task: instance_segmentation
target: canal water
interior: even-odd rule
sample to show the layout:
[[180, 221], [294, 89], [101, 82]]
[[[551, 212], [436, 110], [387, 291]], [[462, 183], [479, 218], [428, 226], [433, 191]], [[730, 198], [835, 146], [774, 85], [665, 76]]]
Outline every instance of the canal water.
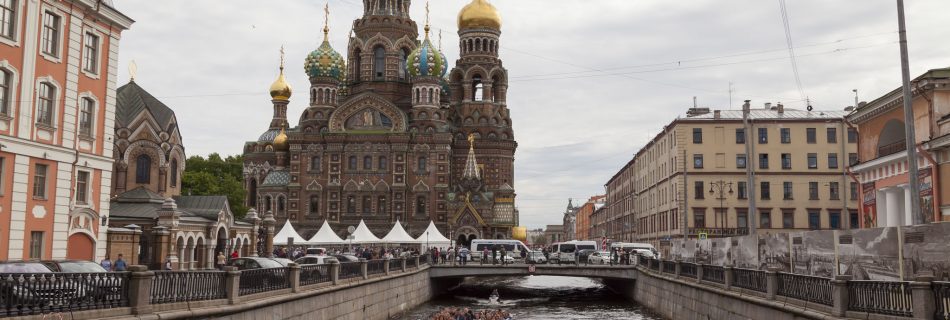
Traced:
[[[445, 307], [466, 307], [476, 310], [503, 309], [511, 313], [514, 320], [554, 319], [562, 320], [594, 319], [599, 320], [618, 319], [641, 320], [661, 320], [662, 318], [612, 292], [598, 280], [586, 278], [547, 276], [528, 276], [516, 278], [496, 278], [490, 277], [468, 278], [457, 288], [415, 309], [398, 319], [405, 320], [428, 320], [430, 316]], [[494, 289], [498, 289], [500, 298], [498, 302], [490, 302], [489, 297]]]

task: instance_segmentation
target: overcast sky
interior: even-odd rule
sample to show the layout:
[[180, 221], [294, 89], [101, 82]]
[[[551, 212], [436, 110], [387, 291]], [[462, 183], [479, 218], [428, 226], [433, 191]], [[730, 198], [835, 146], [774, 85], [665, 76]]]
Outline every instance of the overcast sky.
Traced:
[[[493, 0], [504, 18], [500, 55], [510, 75], [508, 102], [519, 147], [516, 154], [516, 186], [522, 224], [531, 228], [560, 223], [568, 198], [583, 199], [603, 192], [605, 182], [666, 124], [685, 113], [695, 95], [700, 106], [718, 109], [737, 109], [746, 98], [758, 107], [767, 102], [781, 102], [792, 108], [805, 108], [791, 67], [779, 0]], [[138, 67], [137, 82], [176, 111], [188, 155], [239, 154], [245, 141], [256, 139], [267, 127], [273, 110], [267, 90], [277, 75], [280, 45], [286, 46], [289, 82], [297, 89], [288, 111], [293, 124], [307, 104], [306, 88], [310, 85], [302, 68], [305, 56], [322, 41], [323, 1], [315, 0], [114, 0], [117, 8], [138, 22], [122, 35], [120, 54], [120, 85], [128, 82], [127, 64], [134, 59]], [[901, 85], [895, 0], [788, 0], [787, 9], [803, 92], [818, 110], [839, 110], [854, 103], [853, 89], [858, 89], [861, 100], [872, 100]], [[943, 0], [912, 0], [906, 5], [912, 78], [929, 69], [950, 66], [950, 29], [946, 23], [950, 2]], [[443, 30], [443, 49], [451, 62], [458, 58], [456, 16], [468, 0], [435, 0], [431, 3], [433, 31]], [[343, 54], [350, 25], [362, 12], [362, 0], [331, 0], [331, 44]], [[424, 1], [414, 0], [411, 15], [422, 26], [424, 22]], [[730, 106], [730, 81], [734, 88]]]

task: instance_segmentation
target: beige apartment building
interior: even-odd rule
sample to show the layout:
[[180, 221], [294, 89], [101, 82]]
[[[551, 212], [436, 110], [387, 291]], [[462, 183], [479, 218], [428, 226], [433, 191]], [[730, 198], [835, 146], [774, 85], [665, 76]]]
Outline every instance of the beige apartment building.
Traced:
[[[613, 206], [611, 199], [633, 199], [634, 237], [636, 241], [652, 242], [663, 250], [668, 250], [671, 238], [723, 237], [749, 234], [753, 230], [759, 233], [794, 230], [845, 229], [858, 224], [857, 198], [859, 190], [857, 180], [846, 173], [848, 166], [856, 162], [857, 132], [843, 121], [845, 111], [802, 111], [766, 104], [764, 108], [749, 109], [749, 125], [743, 123], [743, 110], [725, 110], [691, 109], [688, 117], [676, 119], [636, 154], [629, 168], [625, 168], [607, 184], [608, 205]], [[622, 192], [625, 178], [633, 181], [633, 195]], [[754, 178], [751, 186], [748, 182], [748, 168]], [[750, 201], [754, 197], [755, 209], [750, 213]]]

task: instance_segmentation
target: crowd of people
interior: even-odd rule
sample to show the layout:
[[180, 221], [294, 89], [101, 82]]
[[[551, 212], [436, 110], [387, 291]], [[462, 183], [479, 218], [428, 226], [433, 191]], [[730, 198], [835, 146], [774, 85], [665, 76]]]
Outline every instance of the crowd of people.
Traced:
[[[323, 254], [333, 255], [352, 254], [356, 257], [368, 260], [381, 259], [387, 259], [412, 256], [420, 254], [418, 250], [414, 248], [404, 247], [356, 247], [351, 251], [345, 252], [339, 248], [335, 249], [329, 249]], [[298, 259], [307, 255], [307, 251], [305, 247], [297, 246], [291, 247], [281, 247], [275, 248], [273, 256], [293, 260]]]
[[512, 318], [511, 314], [503, 309], [491, 310], [473, 310], [469, 308], [460, 308], [446, 307], [432, 315], [429, 319], [434, 320], [511, 320]]

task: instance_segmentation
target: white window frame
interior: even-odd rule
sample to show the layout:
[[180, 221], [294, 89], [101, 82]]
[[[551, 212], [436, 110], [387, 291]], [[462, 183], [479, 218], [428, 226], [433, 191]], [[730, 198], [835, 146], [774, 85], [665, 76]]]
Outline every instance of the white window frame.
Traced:
[[[79, 135], [79, 137], [88, 140], [95, 140], [97, 132], [97, 125], [98, 111], [100, 107], [100, 101], [90, 92], [85, 92], [80, 94], [77, 100], [77, 112], [76, 131]], [[81, 131], [82, 109], [86, 100], [90, 101], [92, 102], [91, 121], [89, 134], [83, 134]]]
[[[76, 177], [76, 185], [75, 204], [82, 206], [88, 206], [90, 203], [90, 195], [92, 181], [93, 179], [92, 172], [88, 170], [77, 170]], [[87, 179], [83, 188], [80, 188], [80, 174], [86, 174]], [[84, 199], [80, 200], [79, 198], [80, 192], [83, 192]]]
[[[50, 76], [45, 76], [37, 79], [35, 86], [34, 94], [35, 96], [33, 110], [33, 120], [34, 126], [41, 126], [48, 129], [52, 129], [54, 133], [53, 137], [55, 138], [55, 133], [59, 117], [58, 113], [60, 102], [63, 101], [64, 93], [61, 85]], [[40, 109], [40, 88], [43, 83], [49, 83], [56, 91], [53, 100], [53, 108], [51, 118], [51, 125], [41, 124], [38, 117]]]
[[12, 119], [12, 118], [16, 112], [18, 87], [19, 83], [19, 74], [16, 68], [12, 65], [6, 60], [0, 60], [0, 69], [3, 69], [11, 73], [10, 91], [8, 97], [9, 102], [8, 109], [6, 114], [0, 114], [0, 119]]
[[[82, 66], [80, 68], [83, 74], [92, 79], [100, 79], [100, 75], [102, 74], [104, 57], [103, 44], [105, 38], [102, 32], [93, 27], [84, 25], [82, 32], [81, 59]], [[95, 63], [95, 70], [87, 70], [85, 63], [86, 55], [86, 40], [88, 35], [92, 35], [98, 38], [96, 51], [97, 55]]]
[[[33, 171], [31, 177], [33, 184], [31, 192], [31, 198], [38, 200], [48, 200], [49, 196], [48, 194], [49, 188], [49, 175], [50, 167], [48, 164], [40, 163], [33, 163]], [[45, 171], [43, 177], [43, 190], [42, 195], [37, 195], [37, 175], [39, 166], [45, 166]]]
[[13, 38], [8, 38], [5, 36], [0, 36], [0, 44], [3, 44], [14, 47], [20, 47], [21, 36], [22, 32], [21, 27], [21, 22], [22, 22], [20, 18], [25, 9], [25, 4], [29, 0], [14, 0], [14, 23]]
[[[66, 30], [65, 26], [66, 14], [60, 10], [52, 6], [44, 5], [41, 11], [39, 26], [39, 44], [38, 53], [46, 60], [56, 63], [62, 63], [65, 54], [64, 49], [65, 36]], [[58, 22], [58, 30], [56, 48], [56, 55], [50, 54], [44, 51], [45, 23], [45, 18], [47, 13], [55, 15], [59, 17]]]

